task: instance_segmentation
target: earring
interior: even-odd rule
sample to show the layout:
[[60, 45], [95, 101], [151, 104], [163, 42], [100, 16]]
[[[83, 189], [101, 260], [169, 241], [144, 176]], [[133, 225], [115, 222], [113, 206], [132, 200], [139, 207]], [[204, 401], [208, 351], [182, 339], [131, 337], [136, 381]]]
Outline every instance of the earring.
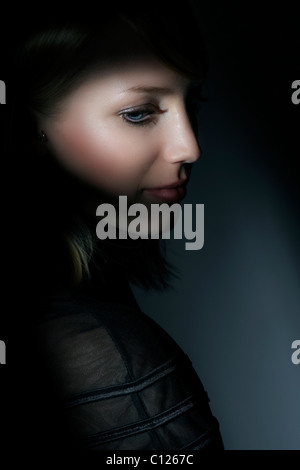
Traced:
[[38, 140], [43, 144], [48, 141], [46, 134], [45, 135], [44, 131], [42, 131], [38, 134], [37, 139]]

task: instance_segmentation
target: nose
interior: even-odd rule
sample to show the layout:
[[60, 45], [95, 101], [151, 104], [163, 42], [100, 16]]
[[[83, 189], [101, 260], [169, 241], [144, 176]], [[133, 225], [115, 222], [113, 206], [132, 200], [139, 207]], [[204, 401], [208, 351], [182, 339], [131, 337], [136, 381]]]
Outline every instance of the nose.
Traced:
[[196, 136], [185, 108], [183, 109], [176, 109], [168, 121], [168, 129], [165, 134], [164, 159], [172, 163], [192, 163], [196, 161], [200, 158], [201, 154], [200, 148]]

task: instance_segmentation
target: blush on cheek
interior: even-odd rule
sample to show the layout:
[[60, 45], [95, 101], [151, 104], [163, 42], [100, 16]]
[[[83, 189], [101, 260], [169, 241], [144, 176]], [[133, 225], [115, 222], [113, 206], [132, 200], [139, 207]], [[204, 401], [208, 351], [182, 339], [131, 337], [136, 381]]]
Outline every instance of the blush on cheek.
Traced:
[[80, 177], [97, 183], [101, 172], [105, 178], [109, 178], [113, 175], [113, 170], [111, 162], [105, 154], [105, 149], [92, 145], [89, 137], [73, 131], [74, 132], [64, 134], [56, 143], [54, 153], [56, 157], [66, 168]]
[[65, 168], [86, 182], [101, 190], [113, 195], [127, 194], [136, 186], [135, 175], [132, 166], [128, 160], [127, 153], [123, 146], [116, 141], [110, 142], [100, 136], [91, 135], [81, 132], [76, 132], [76, 128], [71, 131], [65, 132], [60, 131], [60, 136], [56, 135], [56, 142], [54, 150], [55, 156]]

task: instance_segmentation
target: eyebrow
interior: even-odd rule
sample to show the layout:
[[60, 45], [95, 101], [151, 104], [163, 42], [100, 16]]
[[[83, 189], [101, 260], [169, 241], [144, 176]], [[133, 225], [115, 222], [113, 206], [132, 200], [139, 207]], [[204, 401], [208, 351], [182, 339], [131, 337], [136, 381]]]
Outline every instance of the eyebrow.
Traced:
[[171, 94], [175, 93], [175, 90], [172, 89], [167, 87], [146, 86], [135, 86], [127, 89], [126, 91], [142, 93], [147, 93], [166, 94]]

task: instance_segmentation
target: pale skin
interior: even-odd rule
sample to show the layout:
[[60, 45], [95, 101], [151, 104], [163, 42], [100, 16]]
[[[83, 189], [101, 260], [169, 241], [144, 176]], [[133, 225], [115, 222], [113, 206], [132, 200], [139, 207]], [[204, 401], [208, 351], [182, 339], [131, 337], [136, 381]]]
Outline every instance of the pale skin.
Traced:
[[143, 203], [148, 205], [152, 202], [169, 202], [179, 197], [178, 192], [162, 189], [157, 192], [154, 188], [163, 188], [174, 183], [181, 185], [187, 181], [190, 173], [188, 164], [194, 163], [200, 157], [200, 150], [186, 110], [186, 96], [191, 82], [165, 65], [153, 56], [127, 59], [117, 64], [108, 65], [85, 81], [62, 102], [58, 112], [54, 115], [47, 117], [38, 116], [38, 127], [47, 134], [47, 142], [43, 146], [44, 150], [51, 153], [65, 168], [95, 188], [113, 198], [122, 195], [128, 196], [129, 201]]

